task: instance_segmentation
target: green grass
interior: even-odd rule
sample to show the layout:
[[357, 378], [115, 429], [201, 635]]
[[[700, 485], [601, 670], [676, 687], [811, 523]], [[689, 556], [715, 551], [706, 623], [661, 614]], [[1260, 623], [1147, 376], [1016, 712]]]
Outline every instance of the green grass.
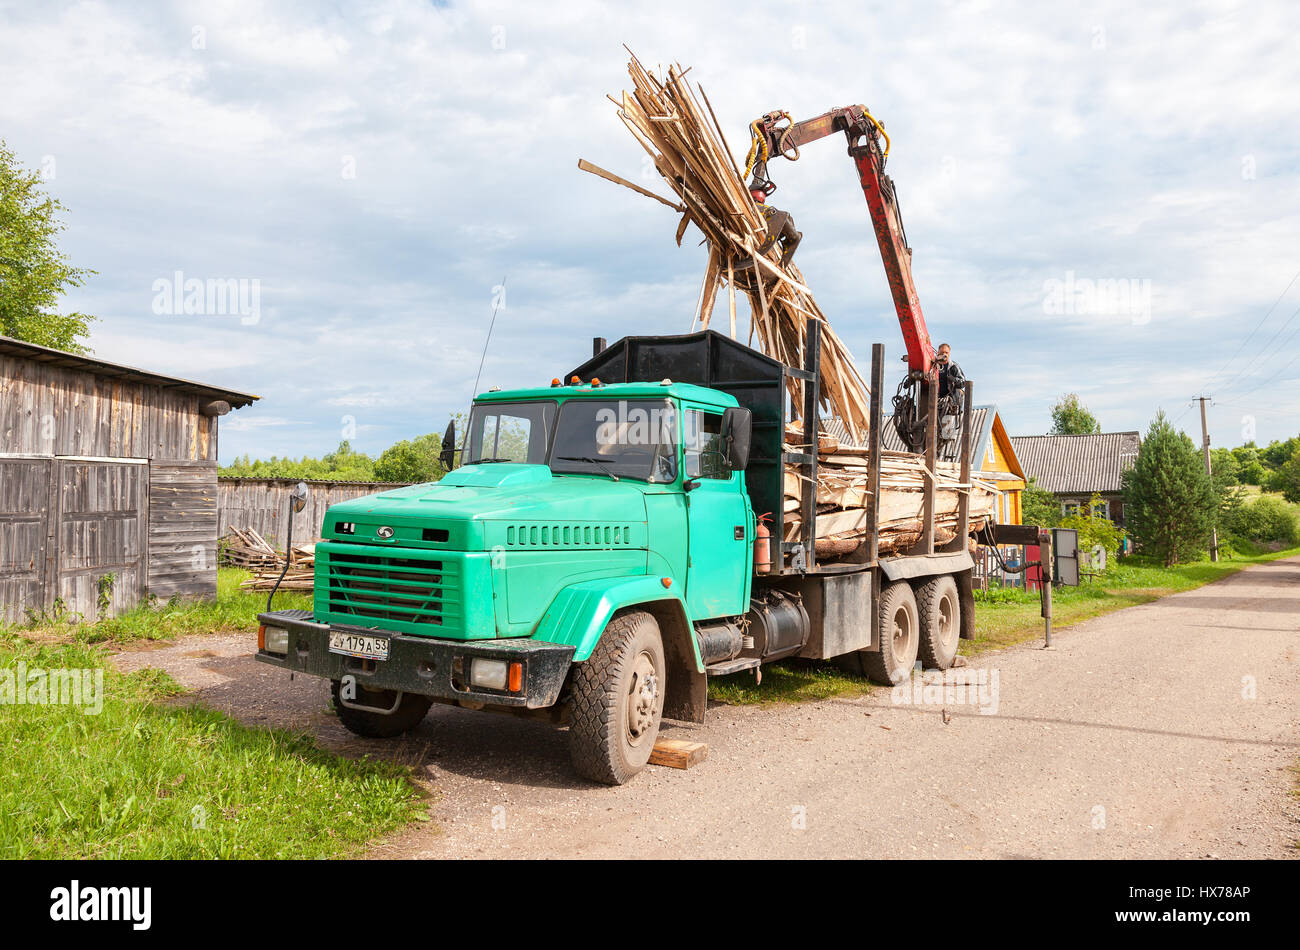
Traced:
[[317, 858], [355, 854], [368, 842], [427, 814], [405, 768], [390, 763], [346, 759], [321, 750], [306, 736], [244, 727], [225, 715], [196, 706], [165, 702], [182, 690], [163, 672], [151, 669], [125, 676], [106, 666], [102, 648], [84, 643], [34, 643], [9, 633], [0, 636], [0, 680], [22, 660], [29, 668], [103, 670], [104, 696], [100, 713], [72, 705], [0, 705], [0, 858]]
[[[218, 593], [215, 600], [176, 598], [169, 601], [141, 604], [117, 617], [88, 622], [65, 615], [43, 616], [26, 623], [5, 628], [39, 638], [90, 643], [109, 641], [164, 640], [183, 635], [219, 632], [256, 632], [256, 614], [266, 608], [267, 592], [240, 591], [239, 584], [252, 575], [241, 568], [223, 567], [218, 569]], [[274, 608], [311, 608], [311, 598], [307, 592], [277, 592], [274, 603]]]
[[757, 685], [753, 670], [722, 677], [710, 677], [708, 682], [709, 698], [715, 701], [736, 705], [779, 703], [795, 703], [832, 697], [862, 695], [869, 693], [873, 687], [865, 677], [849, 674], [826, 662], [794, 659], [762, 666], [762, 683]]
[[[1122, 608], [1150, 602], [1171, 594], [1196, 588], [1238, 572], [1248, 566], [1299, 554], [1300, 548], [1285, 551], [1260, 553], [1217, 562], [1202, 561], [1167, 568], [1140, 557], [1126, 557], [1102, 577], [1084, 581], [1076, 588], [1056, 588], [1053, 592], [1053, 629], [1058, 630]], [[1042, 637], [1043, 629], [1038, 594], [1009, 589], [976, 594], [975, 639], [961, 642], [961, 652], [968, 656]]]

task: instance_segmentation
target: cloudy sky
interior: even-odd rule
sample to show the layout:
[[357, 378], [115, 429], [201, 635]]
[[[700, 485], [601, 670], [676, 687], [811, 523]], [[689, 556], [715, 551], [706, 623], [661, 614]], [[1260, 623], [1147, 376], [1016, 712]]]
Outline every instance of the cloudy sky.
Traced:
[[[68, 208], [64, 247], [75, 263], [99, 272], [67, 305], [99, 315], [90, 343], [98, 357], [261, 394], [263, 400], [222, 420], [221, 457], [322, 454], [346, 435], [372, 455], [397, 439], [440, 429], [470, 398], [498, 285], [507, 284], [480, 387], [544, 383], [589, 355], [591, 337], [687, 331], [705, 257], [695, 232], [676, 248], [672, 211], [577, 170], [580, 156], [662, 192], [606, 97], [627, 85], [625, 43], [648, 64], [682, 62], [704, 86], [740, 159], [749, 118], [778, 107], [800, 117], [861, 101], [885, 122], [921, 299], [934, 339], [950, 341], [981, 402], [996, 401], [1012, 434], [1046, 432], [1053, 397], [1076, 390], [1107, 430], [1144, 429], [1159, 407], [1190, 432], [1199, 427], [1192, 396], [1214, 394], [1209, 423], [1215, 444], [1288, 437], [1300, 429], [1300, 96], [1300, 7], [1290, 3], [753, 3], [262, 3], [0, 2], [0, 136]], [[904, 352], [864, 203], [840, 140], [809, 147], [797, 164], [773, 164], [781, 205], [805, 233], [798, 262], [833, 325], [860, 358], [875, 340]], [[183, 280], [244, 282], [244, 304], [220, 313], [178, 313], [168, 287]]]

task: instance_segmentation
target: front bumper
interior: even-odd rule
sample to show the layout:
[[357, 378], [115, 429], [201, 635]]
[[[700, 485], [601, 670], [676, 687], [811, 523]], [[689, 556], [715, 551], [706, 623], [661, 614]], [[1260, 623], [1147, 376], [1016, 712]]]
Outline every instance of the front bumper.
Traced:
[[[288, 652], [286, 656], [259, 649], [256, 660], [290, 671], [337, 680], [353, 675], [358, 685], [368, 690], [393, 690], [451, 700], [534, 709], [552, 706], [557, 701], [571, 663], [574, 646], [520, 638], [462, 641], [407, 635], [385, 631], [315, 622], [306, 611], [288, 610], [258, 614], [260, 624], [288, 629]], [[468, 686], [469, 663], [476, 657], [523, 663], [523, 689], [516, 693]], [[366, 660], [334, 653], [329, 650], [330, 629], [385, 636], [390, 639], [388, 660]]]

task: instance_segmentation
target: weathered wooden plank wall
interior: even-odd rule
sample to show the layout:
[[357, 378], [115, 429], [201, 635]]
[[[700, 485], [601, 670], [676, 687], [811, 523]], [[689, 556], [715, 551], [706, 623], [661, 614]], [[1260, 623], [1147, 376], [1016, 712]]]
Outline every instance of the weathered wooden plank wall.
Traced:
[[150, 594], [165, 599], [177, 594], [215, 596], [217, 584], [217, 466], [215, 461], [181, 462], [154, 461], [150, 468], [149, 505], [149, 556], [148, 589]]
[[14, 455], [191, 460], [216, 460], [216, 420], [199, 412], [200, 396], [170, 392], [155, 386], [97, 376], [90, 373], [42, 364], [0, 354], [0, 452]]
[[46, 587], [45, 606], [52, 609], [57, 599], [67, 609], [91, 621], [101, 615], [112, 616], [137, 603], [143, 593], [146, 567], [149, 469], [146, 462], [112, 462], [57, 459], [56, 468], [57, 498], [51, 521], [53, 527], [52, 550], [56, 567], [53, 575], [56, 579], [55, 588]]
[[[219, 478], [218, 483], [219, 536], [224, 537], [231, 526], [244, 530], [254, 529], [281, 550], [285, 549], [288, 494], [299, 481], [294, 479]], [[303, 511], [294, 515], [294, 542], [299, 543], [319, 538], [327, 508], [332, 504], [397, 487], [402, 487], [401, 483], [374, 483], [310, 481], [307, 505]]]
[[120, 612], [136, 603], [144, 590], [159, 597], [216, 594], [216, 492], [217, 420], [199, 409], [206, 397], [160, 385], [0, 354], [0, 619], [21, 620], [29, 610], [51, 610], [57, 602], [88, 619]]
[[0, 459], [0, 622], [15, 622], [24, 619], [27, 608], [39, 610], [44, 602], [45, 552], [49, 513], [49, 491], [53, 461], [46, 459]]

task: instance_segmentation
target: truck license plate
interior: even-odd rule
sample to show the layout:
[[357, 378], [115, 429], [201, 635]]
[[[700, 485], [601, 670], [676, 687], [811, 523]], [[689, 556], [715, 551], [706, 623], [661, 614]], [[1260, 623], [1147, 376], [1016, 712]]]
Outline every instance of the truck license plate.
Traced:
[[331, 630], [329, 638], [329, 651], [348, 656], [383, 660], [389, 659], [389, 641], [387, 637], [364, 635]]

